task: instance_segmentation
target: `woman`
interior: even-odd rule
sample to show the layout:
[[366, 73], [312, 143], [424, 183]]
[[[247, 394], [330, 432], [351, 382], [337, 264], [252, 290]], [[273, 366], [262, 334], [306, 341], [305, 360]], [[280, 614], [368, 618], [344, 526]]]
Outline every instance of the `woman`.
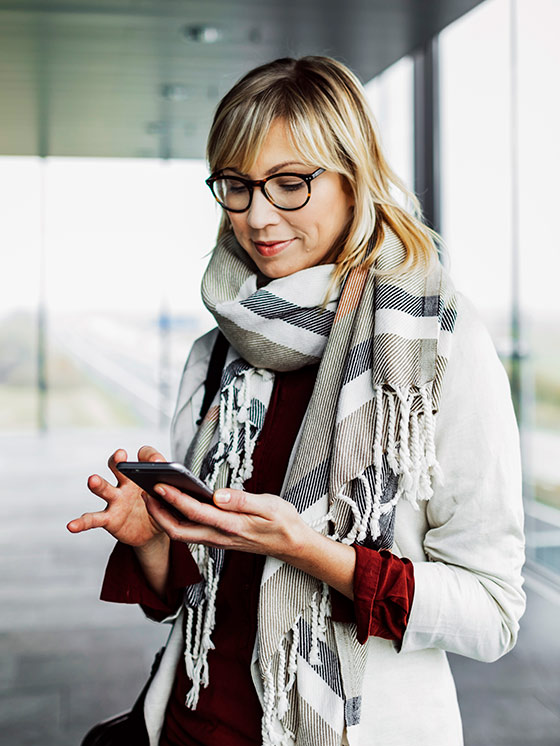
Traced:
[[[75, 532], [101, 525], [119, 540], [107, 570], [102, 599], [142, 603], [148, 615], [174, 623], [163, 659], [146, 696], [144, 712], [150, 744], [419, 744], [449, 746], [462, 743], [459, 711], [445, 650], [491, 662], [513, 648], [525, 602], [522, 586], [523, 542], [517, 431], [506, 378], [488, 336], [467, 300], [455, 292], [437, 260], [433, 232], [421, 222], [418, 204], [385, 162], [361, 85], [345, 66], [326, 57], [278, 60], [248, 73], [225, 97], [218, 107], [208, 141], [209, 185], [224, 210], [217, 243], [203, 281], [202, 295], [228, 345], [218, 390], [198, 425], [218, 329], [196, 341], [185, 367], [172, 428], [172, 456], [199, 474], [215, 490], [213, 507], [162, 484], [158, 492], [184, 517], [181, 521], [117, 473], [115, 464], [127, 455], [118, 450], [108, 463], [118, 479], [116, 488], [94, 474], [88, 487], [109, 503], [104, 512], [87, 514], [68, 525]], [[163, 460], [164, 456], [145, 446], [138, 454], [141, 460]], [[409, 200], [409, 212], [394, 199], [395, 188]]]

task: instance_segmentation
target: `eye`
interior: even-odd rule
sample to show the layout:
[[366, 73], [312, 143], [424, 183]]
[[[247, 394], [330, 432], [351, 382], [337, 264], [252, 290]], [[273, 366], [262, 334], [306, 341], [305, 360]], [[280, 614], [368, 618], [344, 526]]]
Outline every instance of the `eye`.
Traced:
[[233, 183], [229, 185], [228, 185], [227, 189], [229, 193], [234, 193], [232, 194], [240, 193], [246, 190], [246, 189], [245, 185], [238, 183]]
[[292, 176], [280, 176], [274, 180], [274, 187], [280, 189], [285, 192], [291, 193], [297, 191], [306, 187], [305, 182], [300, 178]]
[[247, 188], [245, 184], [239, 180], [234, 178], [223, 178], [223, 186], [226, 192], [232, 194], [237, 194], [242, 192], [246, 190]]

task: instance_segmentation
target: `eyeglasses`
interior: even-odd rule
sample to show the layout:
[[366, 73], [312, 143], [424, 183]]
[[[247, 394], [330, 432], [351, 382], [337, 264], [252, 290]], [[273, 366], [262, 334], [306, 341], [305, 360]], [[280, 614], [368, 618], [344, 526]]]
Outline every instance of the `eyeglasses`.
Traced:
[[242, 213], [248, 210], [252, 202], [254, 188], [259, 187], [267, 200], [274, 206], [279, 209], [288, 211], [302, 209], [308, 202], [311, 195], [311, 181], [323, 173], [325, 169], [319, 168], [310, 174], [282, 173], [275, 174], [262, 180], [253, 180], [231, 175], [224, 176], [221, 172], [210, 176], [206, 181], [215, 198], [224, 209], [230, 212]]

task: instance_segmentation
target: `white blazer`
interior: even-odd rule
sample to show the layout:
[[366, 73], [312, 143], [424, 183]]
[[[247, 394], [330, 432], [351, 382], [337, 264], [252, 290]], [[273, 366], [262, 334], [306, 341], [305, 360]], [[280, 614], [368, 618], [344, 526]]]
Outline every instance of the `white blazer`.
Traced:
[[[463, 746], [462, 727], [455, 688], [445, 651], [488, 662], [498, 659], [514, 647], [525, 602], [521, 571], [524, 560], [524, 543], [519, 441], [507, 377], [486, 330], [470, 302], [459, 293], [457, 321], [436, 424], [436, 449], [445, 484], [435, 486], [433, 497], [416, 511], [404, 500], [397, 505], [393, 554], [411, 559], [414, 565], [415, 591], [406, 631], [401, 645], [376, 637], [369, 638], [360, 723], [345, 734], [344, 744], [358, 746]], [[196, 421], [202, 402], [209, 359], [216, 334], [216, 329], [195, 341], [183, 373], [171, 432], [173, 460], [182, 461], [196, 429]], [[182, 625], [183, 612], [181, 608], [165, 621], [173, 624], [163, 659], [146, 697], [145, 716], [151, 746], [157, 746], [177, 663], [184, 648]], [[252, 667], [253, 680], [262, 702], [262, 688], [255, 649]]]

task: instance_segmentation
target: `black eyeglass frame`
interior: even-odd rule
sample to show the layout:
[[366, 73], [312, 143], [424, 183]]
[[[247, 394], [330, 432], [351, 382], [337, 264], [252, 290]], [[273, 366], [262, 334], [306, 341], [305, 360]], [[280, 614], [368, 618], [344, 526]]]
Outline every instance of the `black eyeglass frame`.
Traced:
[[[240, 213], [246, 212], [251, 206], [253, 197], [254, 189], [259, 187], [262, 193], [269, 203], [278, 209], [285, 211], [293, 211], [301, 209], [309, 202], [311, 195], [311, 181], [326, 171], [324, 168], [319, 168], [310, 174], [304, 174], [292, 172], [283, 172], [274, 174], [262, 180], [251, 180], [235, 175], [224, 175], [223, 171], [213, 174], [205, 180], [213, 195], [222, 208], [229, 212]], [[306, 183], [308, 192], [305, 200], [302, 205], [293, 208], [280, 206], [275, 203], [266, 192], [265, 186], [268, 181], [272, 179], [287, 176], [298, 177]], [[236, 209], [230, 208], [223, 204], [219, 198], [215, 194], [213, 186], [215, 181], [229, 177], [243, 183], [249, 191], [249, 201], [247, 207], [242, 209]]]

